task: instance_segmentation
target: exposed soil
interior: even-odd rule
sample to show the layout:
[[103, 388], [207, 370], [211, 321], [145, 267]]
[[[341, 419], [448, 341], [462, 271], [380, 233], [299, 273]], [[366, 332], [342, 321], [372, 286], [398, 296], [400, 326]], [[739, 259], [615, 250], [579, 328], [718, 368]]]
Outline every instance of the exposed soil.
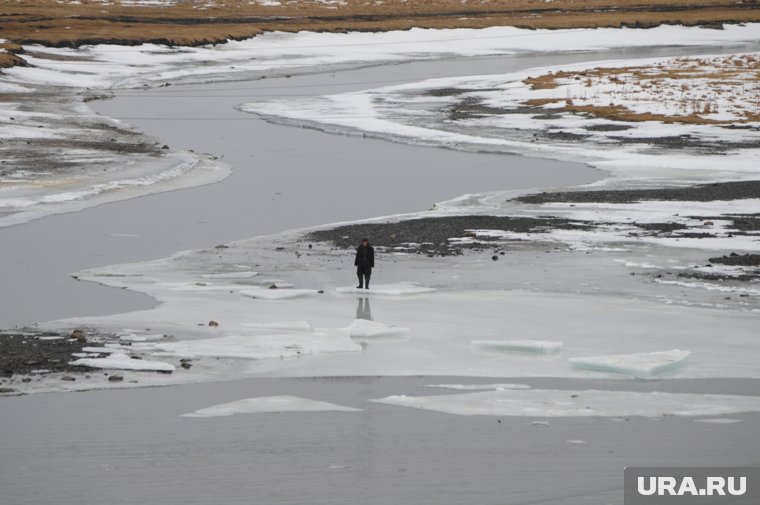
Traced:
[[422, 218], [390, 223], [373, 223], [341, 226], [336, 228], [313, 232], [305, 237], [309, 240], [331, 242], [339, 248], [348, 249], [356, 247], [362, 238], [367, 237], [374, 246], [385, 248], [403, 247], [409, 252], [431, 256], [445, 256], [462, 254], [464, 250], [478, 250], [494, 248], [483, 237], [477, 239], [485, 243], [464, 243], [450, 242], [449, 238], [475, 237], [471, 231], [480, 229], [499, 230], [523, 233], [540, 233], [550, 229], [590, 229], [589, 223], [551, 217], [539, 218], [484, 216], [445, 216], [447, 217]]
[[[670, 201], [704, 201], [750, 199], [760, 198], [760, 181], [737, 181], [731, 182], [706, 184], [680, 188], [613, 190], [550, 192], [545, 192], [517, 197], [515, 201], [532, 204], [541, 204], [551, 202], [576, 203], [630, 203], [649, 200]], [[758, 226], [758, 215], [737, 218], [746, 220], [749, 226]]]
[[725, 23], [760, 21], [760, 12], [756, 1], [704, 0], [696, 3], [670, 0], [555, 0], [549, 3], [542, 0], [471, 2], [455, 0], [430, 0], [423, 2], [346, 0], [339, 4], [305, 1], [262, 4], [240, 0], [187, 0], [172, 6], [124, 6], [117, 2], [106, 4], [95, 2], [66, 3], [55, 0], [0, 0], [0, 37], [18, 43], [73, 47], [95, 43], [138, 44], [148, 42], [176, 45], [197, 45], [249, 38], [265, 31], [384, 31], [420, 27], [435, 28], [513, 26], [527, 28], [626, 27], [651, 27], [663, 24], [698, 25], [719, 28]]

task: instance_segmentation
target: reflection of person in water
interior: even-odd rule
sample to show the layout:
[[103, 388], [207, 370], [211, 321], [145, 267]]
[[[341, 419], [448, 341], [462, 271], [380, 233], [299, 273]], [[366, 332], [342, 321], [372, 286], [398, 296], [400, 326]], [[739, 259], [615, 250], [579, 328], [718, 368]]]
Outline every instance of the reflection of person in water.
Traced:
[[372, 320], [369, 297], [362, 296], [358, 298], [358, 303], [356, 311], [356, 319], [361, 319]]

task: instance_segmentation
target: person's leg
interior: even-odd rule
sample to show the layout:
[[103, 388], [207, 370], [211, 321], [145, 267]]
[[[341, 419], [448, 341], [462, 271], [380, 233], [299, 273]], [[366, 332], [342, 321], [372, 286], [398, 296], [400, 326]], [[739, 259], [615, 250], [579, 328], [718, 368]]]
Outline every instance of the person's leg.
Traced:
[[359, 281], [359, 285], [356, 287], [361, 290], [364, 286], [363, 277], [364, 272], [362, 267], [357, 267], [357, 276]]
[[371, 274], [371, 269], [372, 268], [368, 267], [364, 269], [364, 279], [365, 279], [364, 283], [365, 289], [369, 289], [369, 285]]

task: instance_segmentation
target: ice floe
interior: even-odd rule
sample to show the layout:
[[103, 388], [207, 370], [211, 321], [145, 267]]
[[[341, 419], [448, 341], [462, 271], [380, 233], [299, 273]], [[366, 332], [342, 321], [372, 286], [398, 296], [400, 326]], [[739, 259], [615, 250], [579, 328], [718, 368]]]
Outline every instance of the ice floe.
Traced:
[[537, 390], [502, 389], [492, 391], [434, 396], [391, 396], [371, 401], [390, 405], [416, 408], [458, 415], [518, 416], [537, 417], [602, 417], [633, 416], [656, 417], [667, 415], [688, 416], [720, 415], [741, 412], [760, 412], [760, 397], [754, 396], [644, 392], [586, 390]]
[[176, 367], [168, 363], [163, 362], [131, 358], [129, 355], [122, 352], [115, 352], [104, 358], [80, 358], [69, 363], [70, 365], [104, 369], [147, 371], [153, 371], [169, 373], [174, 372]]
[[312, 331], [312, 328], [311, 324], [305, 321], [284, 321], [280, 322], [246, 322], [240, 323], [240, 326], [245, 328], [290, 331]]
[[267, 300], [282, 300], [305, 297], [317, 294], [318, 290], [305, 289], [271, 288], [261, 288], [257, 289], [251, 289], [241, 290], [240, 294], [246, 297]]
[[407, 337], [410, 333], [409, 328], [394, 326], [364, 319], [356, 319], [347, 327], [350, 337], [354, 339], [369, 339], [395, 337]]
[[596, 371], [620, 374], [642, 379], [654, 378], [662, 374], [673, 371], [685, 365], [691, 352], [675, 349], [668, 351], [612, 355], [602, 356], [578, 357], [570, 358], [567, 362], [573, 367]]
[[130, 342], [151, 342], [163, 340], [166, 336], [163, 334], [146, 334], [129, 333], [125, 334], [119, 335], [119, 339], [123, 341]]
[[250, 278], [258, 275], [258, 272], [252, 271], [237, 271], [235, 272], [214, 273], [208, 274], [202, 274], [201, 277], [205, 279], [225, 279]]
[[550, 354], [559, 353], [562, 349], [563, 343], [556, 341], [525, 339], [527, 340], [472, 340], [471, 345], [472, 349], [476, 351], [495, 352], [522, 352], [527, 353]]
[[340, 287], [336, 288], [336, 292], [343, 294], [375, 294], [395, 296], [413, 295], [431, 293], [435, 292], [437, 288], [426, 287], [410, 282], [403, 282], [405, 283], [385, 284], [374, 285], [368, 289], [353, 287]]
[[157, 343], [145, 348], [161, 355], [189, 358], [202, 357], [257, 360], [295, 357], [320, 353], [353, 352], [361, 351], [361, 347], [349, 338], [347, 331], [337, 329], [321, 331], [254, 336], [233, 335], [207, 339], [199, 339]]
[[207, 418], [232, 416], [242, 414], [297, 412], [319, 412], [328, 411], [351, 412], [358, 412], [362, 410], [321, 401], [285, 395], [276, 396], [256, 397], [220, 404], [200, 409], [191, 413], [184, 414], [180, 417], [193, 418]]
[[530, 389], [530, 386], [525, 384], [505, 383], [496, 383], [492, 384], [433, 384], [424, 386], [430, 388], [445, 389], [465, 391], [499, 390], [506, 389]]

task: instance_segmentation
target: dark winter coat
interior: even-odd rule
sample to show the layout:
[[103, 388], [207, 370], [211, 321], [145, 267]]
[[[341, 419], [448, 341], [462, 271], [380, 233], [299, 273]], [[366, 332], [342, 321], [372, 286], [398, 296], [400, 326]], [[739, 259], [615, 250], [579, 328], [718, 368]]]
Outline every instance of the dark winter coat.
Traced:
[[370, 245], [365, 246], [359, 246], [357, 249], [354, 265], [360, 268], [374, 268], [374, 248]]

